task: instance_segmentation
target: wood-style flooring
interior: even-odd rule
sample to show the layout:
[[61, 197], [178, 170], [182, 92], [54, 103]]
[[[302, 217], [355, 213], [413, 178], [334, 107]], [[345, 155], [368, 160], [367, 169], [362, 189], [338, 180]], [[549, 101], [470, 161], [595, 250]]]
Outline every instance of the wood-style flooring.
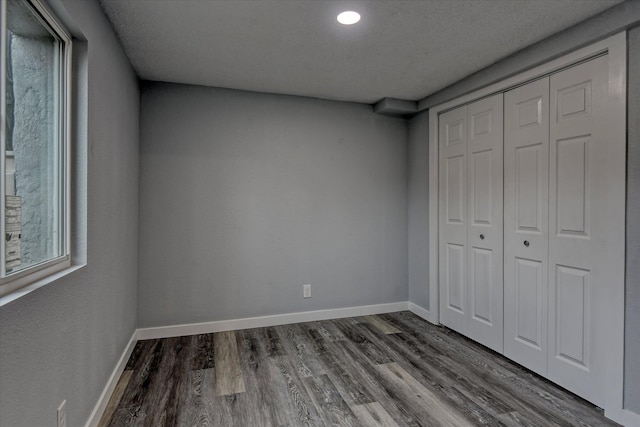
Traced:
[[392, 426], [593, 426], [617, 425], [603, 417], [601, 410], [497, 354], [446, 328], [433, 326], [410, 312], [350, 318], [138, 342], [119, 381], [101, 421], [101, 426]]

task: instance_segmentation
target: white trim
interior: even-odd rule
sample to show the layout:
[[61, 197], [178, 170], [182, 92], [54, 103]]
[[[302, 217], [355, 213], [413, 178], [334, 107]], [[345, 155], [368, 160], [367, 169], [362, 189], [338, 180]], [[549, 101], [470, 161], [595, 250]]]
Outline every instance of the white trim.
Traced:
[[47, 275], [36, 281], [22, 287], [12, 292], [2, 296], [0, 296], [0, 307], [10, 303], [15, 300], [59, 279], [72, 273], [82, 268], [87, 264], [76, 264], [57, 272], [48, 271]]
[[[23, 3], [58, 42], [56, 70], [59, 74], [56, 84], [59, 92], [57, 98], [59, 116], [57, 121], [59, 142], [58, 153], [58, 170], [57, 179], [62, 179], [65, 183], [57, 183], [58, 194], [57, 199], [62, 199], [57, 209], [63, 218], [56, 222], [58, 229], [57, 233], [62, 255], [7, 275], [5, 267], [5, 244], [0, 245], [0, 306], [12, 301], [29, 292], [51, 282], [50, 277], [60, 278], [59, 272], [69, 272], [74, 270], [71, 264], [71, 174], [70, 159], [72, 75], [72, 38], [65, 28], [42, 0], [27, 0]], [[7, 41], [6, 32], [0, 33], [0, 105], [0, 175], [5, 176], [6, 120], [6, 57]], [[5, 185], [0, 190], [0, 236], [5, 236]], [[0, 0], [0, 19], [6, 28], [7, 0]]]
[[409, 301], [409, 311], [416, 315], [433, 324], [439, 324], [436, 317], [428, 310]]
[[392, 303], [321, 310], [245, 318], [198, 323], [156, 327], [137, 329], [137, 336], [139, 340], [163, 338], [229, 331], [298, 323], [341, 318], [404, 311], [410, 309], [407, 301]]
[[99, 398], [97, 403], [92, 412], [85, 426], [86, 427], [94, 427], [98, 425], [119, 380], [125, 368], [137, 342], [137, 329], [132, 335], [130, 339], [106, 384]]
[[635, 427], [640, 426], [640, 414], [638, 414], [629, 410], [623, 409], [617, 413], [615, 417], [609, 415], [609, 413], [605, 411], [605, 416], [622, 425], [628, 427]]
[[439, 184], [438, 179], [439, 175], [438, 166], [439, 168], [438, 140], [438, 113], [437, 109], [429, 109], [429, 116], [429, 207], [429, 280], [428, 284], [429, 288], [429, 311], [437, 321], [433, 323], [439, 323], [439, 259]]
[[[616, 242], [620, 242], [620, 286], [615, 286], [614, 292], [608, 292], [609, 299], [606, 303], [608, 313], [607, 338], [607, 367], [605, 387], [606, 402], [604, 408], [606, 417], [616, 419], [619, 413], [624, 414], [624, 347], [625, 279], [624, 272], [626, 223], [625, 214], [626, 196], [622, 196], [622, 210], [621, 215], [618, 219], [611, 218], [612, 221], [619, 221], [620, 227], [612, 227], [611, 232], [618, 232], [611, 238]], [[609, 98], [611, 102], [608, 109], [612, 132], [609, 143], [620, 144], [626, 149], [620, 150], [611, 150], [611, 153], [617, 152], [620, 157], [616, 161], [626, 165], [627, 127], [627, 54], [626, 31], [610, 38], [611, 42], [608, 49], [609, 81]], [[611, 172], [610, 177], [626, 186], [626, 169], [622, 168]], [[632, 425], [640, 426], [640, 422], [636, 420]]]
[[[616, 96], [611, 108], [616, 109], [618, 122], [614, 124], [616, 132], [613, 138], [624, 138], [626, 143], [626, 31], [617, 34], [509, 78], [433, 107], [429, 109], [429, 228], [430, 232], [429, 279], [430, 304], [429, 311], [439, 321], [438, 307], [439, 303], [438, 280], [438, 173], [438, 115], [443, 112], [488, 96], [505, 91], [535, 79], [558, 71], [602, 54], [609, 54], [609, 67], [610, 91]], [[609, 352], [607, 359], [607, 370], [605, 416], [615, 420], [624, 416], [623, 401], [624, 359], [624, 291], [611, 296], [610, 307], [615, 307], [610, 320], [607, 348]], [[618, 102], [622, 98], [624, 103]]]
[[10, 295], [24, 287], [37, 282], [59, 271], [65, 270], [71, 266], [70, 255], [63, 255], [63, 256], [29, 267], [0, 279], [0, 298]]

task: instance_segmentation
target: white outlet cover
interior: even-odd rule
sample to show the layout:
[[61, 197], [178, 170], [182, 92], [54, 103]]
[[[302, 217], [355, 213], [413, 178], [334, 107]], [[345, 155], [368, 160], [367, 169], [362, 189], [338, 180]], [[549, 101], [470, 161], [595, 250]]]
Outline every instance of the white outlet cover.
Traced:
[[303, 294], [304, 298], [310, 298], [311, 296], [311, 284], [306, 284], [304, 285], [303, 286]]

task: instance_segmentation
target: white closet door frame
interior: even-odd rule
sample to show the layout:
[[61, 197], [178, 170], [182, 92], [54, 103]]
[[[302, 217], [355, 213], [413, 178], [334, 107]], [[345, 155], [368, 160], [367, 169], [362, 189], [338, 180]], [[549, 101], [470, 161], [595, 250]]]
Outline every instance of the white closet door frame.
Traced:
[[[438, 236], [439, 220], [439, 189], [438, 116], [442, 113], [460, 106], [497, 93], [505, 91], [525, 83], [603, 54], [609, 54], [609, 92], [611, 96], [611, 105], [607, 111], [609, 123], [613, 129], [610, 142], [617, 147], [623, 147], [622, 154], [626, 152], [627, 45], [625, 31], [494, 84], [429, 109], [429, 284], [430, 305], [427, 319], [433, 323], [439, 323], [439, 240]], [[610, 332], [607, 337], [607, 347], [609, 351], [607, 360], [605, 416], [615, 421], [623, 423], [629, 418], [629, 412], [623, 409], [624, 350], [624, 277], [616, 277], [614, 286], [607, 304], [610, 311], [607, 328]], [[613, 236], [620, 244], [618, 249], [622, 272], [624, 270], [625, 248], [625, 199], [620, 201], [620, 215], [613, 223], [619, 225], [612, 231]], [[625, 167], [612, 172], [612, 180], [620, 185], [625, 186]]]

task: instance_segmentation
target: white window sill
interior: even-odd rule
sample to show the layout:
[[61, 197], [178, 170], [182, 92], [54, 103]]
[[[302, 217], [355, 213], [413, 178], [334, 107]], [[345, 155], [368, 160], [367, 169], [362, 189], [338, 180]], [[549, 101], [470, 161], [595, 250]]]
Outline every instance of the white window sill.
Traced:
[[76, 265], [72, 265], [62, 270], [45, 277], [6, 295], [0, 297], [0, 307], [10, 303], [40, 288], [56, 281], [86, 266], [86, 264], [78, 264]]

